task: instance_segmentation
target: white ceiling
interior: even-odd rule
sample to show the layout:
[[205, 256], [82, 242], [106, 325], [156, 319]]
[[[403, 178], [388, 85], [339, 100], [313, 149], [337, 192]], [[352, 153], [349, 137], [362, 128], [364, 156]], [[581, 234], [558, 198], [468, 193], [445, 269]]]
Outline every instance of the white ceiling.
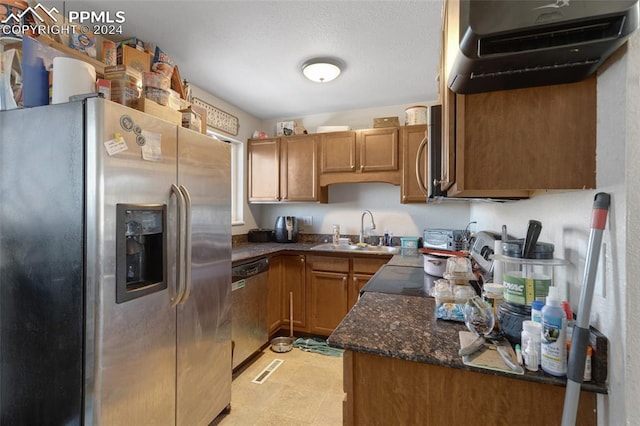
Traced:
[[[211, 94], [260, 119], [283, 119], [328, 112], [421, 102], [437, 99], [437, 73], [439, 58], [442, 0], [350, 1], [127, 1], [86, 0], [64, 2], [65, 10], [124, 11], [123, 37], [133, 36], [156, 44], [170, 56], [179, 67], [181, 76]], [[346, 64], [342, 74], [332, 83], [313, 83], [302, 77], [301, 66], [306, 60], [320, 56], [336, 57]]]

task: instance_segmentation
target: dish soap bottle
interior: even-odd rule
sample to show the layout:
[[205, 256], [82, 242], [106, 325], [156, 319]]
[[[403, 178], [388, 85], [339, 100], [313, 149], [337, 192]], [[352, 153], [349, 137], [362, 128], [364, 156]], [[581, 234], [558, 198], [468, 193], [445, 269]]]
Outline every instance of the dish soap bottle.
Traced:
[[553, 286], [549, 288], [545, 306], [542, 308], [541, 355], [540, 363], [544, 372], [556, 376], [565, 376], [567, 371], [566, 348], [566, 336], [567, 320], [566, 315], [561, 306], [561, 301], [559, 296], [557, 287]]

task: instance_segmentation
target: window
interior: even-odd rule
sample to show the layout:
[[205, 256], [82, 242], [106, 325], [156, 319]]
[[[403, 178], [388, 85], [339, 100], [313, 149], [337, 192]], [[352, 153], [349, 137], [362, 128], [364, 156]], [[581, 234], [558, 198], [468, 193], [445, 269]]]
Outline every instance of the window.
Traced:
[[244, 156], [244, 144], [239, 141], [230, 139], [226, 136], [212, 132], [208, 130], [208, 134], [220, 140], [227, 142], [231, 144], [231, 213], [232, 225], [244, 225], [243, 203], [244, 195], [243, 190], [244, 186], [243, 182], [244, 170], [243, 160]]

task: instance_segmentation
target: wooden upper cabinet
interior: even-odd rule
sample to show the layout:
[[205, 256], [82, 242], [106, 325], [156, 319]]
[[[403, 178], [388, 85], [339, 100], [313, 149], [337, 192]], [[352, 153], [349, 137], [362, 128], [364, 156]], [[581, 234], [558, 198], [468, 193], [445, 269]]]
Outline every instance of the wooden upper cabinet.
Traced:
[[427, 136], [427, 125], [414, 125], [402, 127], [402, 167], [401, 200], [402, 203], [426, 203], [426, 195], [418, 182], [419, 178], [417, 174], [416, 162], [419, 162], [418, 170], [419, 168], [420, 180], [425, 189], [428, 182], [426, 182], [428, 169], [427, 160], [426, 144], [424, 144], [418, 161], [418, 150]]
[[466, 95], [456, 94], [448, 89], [447, 82], [457, 48], [453, 45], [458, 28], [459, 0], [446, 0], [443, 16], [443, 40], [439, 86], [443, 110], [442, 127], [442, 176], [435, 176], [449, 197], [467, 197], [524, 198], [539, 190], [559, 190], [595, 188], [596, 120], [596, 75], [576, 83], [479, 93]]
[[288, 137], [264, 139], [249, 139], [248, 144], [248, 201], [253, 202], [327, 202], [327, 190], [319, 187], [318, 176], [319, 172], [318, 159], [319, 138], [315, 135], [302, 135]]
[[391, 127], [321, 134], [321, 151], [320, 183], [322, 187], [335, 183], [382, 182], [388, 182], [396, 185], [400, 185], [400, 163], [401, 149], [399, 141], [399, 128]]
[[268, 139], [252, 139], [248, 141], [248, 200], [255, 202], [276, 202], [280, 200], [280, 142], [279, 138], [270, 138]]
[[449, 191], [454, 196], [473, 196], [477, 194], [492, 196], [509, 196], [518, 191], [595, 188], [596, 114], [596, 76], [577, 83], [465, 95], [456, 95], [456, 149], [455, 182]]
[[356, 131], [346, 131], [344, 132], [338, 132], [326, 133], [321, 135], [321, 173], [347, 172], [354, 172], [356, 169]]
[[399, 169], [399, 145], [398, 128], [385, 128], [362, 130], [358, 132], [360, 158], [359, 159], [359, 170], [364, 173], [368, 172], [395, 171]]
[[280, 144], [281, 154], [281, 158], [280, 162], [281, 166], [281, 201], [319, 201], [318, 166], [318, 138], [314, 135], [304, 135], [281, 138]]

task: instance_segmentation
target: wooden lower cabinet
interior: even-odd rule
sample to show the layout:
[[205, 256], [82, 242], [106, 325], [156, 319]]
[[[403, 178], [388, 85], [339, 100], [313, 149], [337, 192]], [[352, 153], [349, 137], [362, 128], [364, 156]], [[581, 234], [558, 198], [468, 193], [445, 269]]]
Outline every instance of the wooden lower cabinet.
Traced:
[[[532, 382], [508, 377], [349, 351], [344, 352], [344, 380], [343, 425], [382, 425], [523, 425], [532, 424], [559, 425], [562, 417], [565, 387]], [[597, 425], [596, 394], [582, 391], [580, 395], [576, 425]]]
[[282, 284], [281, 308], [281, 326], [287, 329], [291, 326], [289, 325], [290, 309], [290, 293], [293, 293], [293, 320], [294, 330], [303, 331], [308, 331], [307, 308], [307, 295], [306, 276], [305, 272], [306, 266], [306, 260], [304, 255], [282, 255], [280, 261], [282, 265], [281, 286]]
[[269, 334], [273, 335], [282, 329], [289, 334], [290, 293], [293, 293], [293, 307], [294, 331], [323, 336], [329, 336], [356, 302], [360, 291], [377, 270], [389, 260], [390, 256], [363, 257], [292, 254], [282, 254], [270, 258], [268, 277], [268, 310]]
[[368, 282], [373, 276], [373, 274], [360, 274], [354, 273], [351, 278], [351, 284], [348, 290], [348, 311], [354, 306], [358, 299], [361, 290]]
[[309, 291], [310, 333], [329, 336], [348, 312], [348, 301], [347, 297], [350, 267], [350, 261], [349, 257], [327, 256], [308, 256], [307, 268]]
[[314, 334], [324, 335], [329, 336], [346, 315], [348, 311], [348, 303], [347, 298], [349, 273], [315, 271], [311, 271], [309, 285], [310, 295], [310, 332]]
[[348, 309], [350, 310], [357, 301], [361, 290], [381, 267], [388, 262], [389, 258], [388, 257], [378, 258], [373, 258], [369, 257], [365, 258], [354, 257], [352, 260], [352, 270], [350, 284], [348, 291]]
[[269, 328], [269, 334], [270, 336], [279, 330], [282, 324], [283, 296], [282, 286], [284, 267], [283, 256], [276, 256], [269, 259], [268, 282], [268, 290], [267, 313]]
[[329, 336], [343, 319], [351, 308], [356, 302], [360, 291], [377, 270], [389, 260], [388, 256], [371, 258], [344, 256], [307, 256], [307, 275], [309, 302], [308, 308], [309, 314], [309, 332], [316, 335]]

